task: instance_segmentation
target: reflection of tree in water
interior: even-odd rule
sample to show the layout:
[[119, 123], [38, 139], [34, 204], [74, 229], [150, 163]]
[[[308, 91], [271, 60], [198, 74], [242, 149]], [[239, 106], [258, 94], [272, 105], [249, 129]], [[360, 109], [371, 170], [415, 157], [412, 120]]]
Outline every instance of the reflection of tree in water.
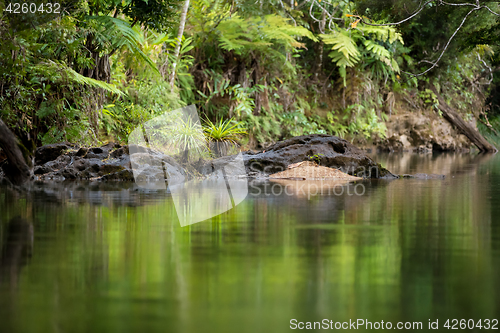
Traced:
[[7, 224], [6, 235], [3, 240], [2, 249], [0, 256], [0, 283], [2, 284], [6, 283], [15, 288], [17, 284], [22, 267], [26, 265], [31, 257], [33, 248], [33, 236], [34, 236], [32, 223], [20, 217], [15, 217]]
[[[494, 229], [494, 219], [487, 216], [492, 209], [488, 197], [499, 198], [491, 195], [492, 188], [475, 179], [480, 173], [486, 174], [491, 171], [480, 169], [493, 155], [437, 155], [413, 160], [415, 155], [408, 155], [407, 165], [399, 164], [403, 159], [393, 161], [400, 169], [388, 167], [397, 172], [425, 172], [446, 173], [446, 178], [442, 180], [405, 179], [390, 181], [377, 180], [366, 182], [366, 195], [335, 198], [325, 197], [317, 200], [331, 203], [332, 208], [323, 212], [327, 215], [337, 206], [337, 218], [319, 220], [308, 210], [295, 205], [291, 215], [299, 216], [296, 240], [306, 258], [301, 263], [300, 270], [307, 282], [299, 292], [297, 299], [306, 304], [312, 315], [320, 310], [322, 306], [332, 308], [330, 300], [339, 300], [339, 317], [349, 306], [364, 310], [367, 317], [374, 316], [381, 304], [400, 304], [399, 318], [427, 318], [430, 314], [429, 308], [421, 305], [435, 303], [464, 315], [491, 311], [477, 304], [488, 304], [492, 299], [486, 291], [493, 281], [490, 267], [484, 263], [489, 254], [489, 239], [498, 238], [498, 229]], [[452, 305], [448, 304], [451, 296], [454, 300]], [[483, 291], [478, 292], [471, 285]], [[392, 156], [387, 159], [390, 165]]]

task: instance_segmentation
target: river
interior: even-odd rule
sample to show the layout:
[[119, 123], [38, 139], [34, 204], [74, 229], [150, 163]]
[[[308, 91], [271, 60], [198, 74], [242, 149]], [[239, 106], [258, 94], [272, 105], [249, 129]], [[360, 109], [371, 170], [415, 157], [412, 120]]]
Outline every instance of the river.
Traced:
[[0, 332], [108, 332], [289, 332], [296, 323], [318, 321], [347, 322], [360, 319], [372, 322], [421, 322], [426, 330], [429, 322], [439, 320], [441, 331], [447, 319], [500, 320], [500, 156], [459, 154], [386, 154], [374, 158], [395, 173], [436, 173], [446, 175], [445, 179], [368, 180], [345, 186], [345, 191], [311, 196], [281, 191], [269, 182], [250, 182], [248, 197], [233, 209], [206, 221], [181, 228], [170, 193], [137, 191], [132, 184], [114, 183], [96, 185], [88, 183], [35, 184], [29, 192], [21, 193], [0, 186], [0, 239], [2, 250], [0, 269]]

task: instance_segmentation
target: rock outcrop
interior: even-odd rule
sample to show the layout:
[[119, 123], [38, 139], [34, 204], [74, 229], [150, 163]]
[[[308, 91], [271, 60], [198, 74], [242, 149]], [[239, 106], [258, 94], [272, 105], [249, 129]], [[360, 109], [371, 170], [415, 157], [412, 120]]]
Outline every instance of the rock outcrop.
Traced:
[[[175, 177], [181, 180], [188, 177], [184, 168], [171, 157], [139, 146], [122, 146], [113, 142], [101, 147], [88, 148], [69, 143], [58, 143], [38, 148], [35, 154], [34, 179], [39, 180], [110, 180], [135, 181], [132, 166], [141, 182], [164, 180], [166, 175], [165, 169], [171, 177]], [[364, 152], [345, 140], [334, 136], [324, 135], [307, 135], [293, 138], [279, 142], [262, 152], [245, 152], [241, 154], [245, 167], [237, 168], [229, 173], [233, 176], [265, 176], [285, 170], [292, 164], [305, 161], [311, 161], [326, 167], [334, 168], [353, 176], [368, 178], [398, 178], [371, 159]], [[206, 162], [198, 161], [192, 167], [192, 172], [195, 168], [201, 175], [208, 175], [216, 170], [228, 167], [228, 163], [234, 160], [235, 156], [228, 156]]]
[[[471, 144], [467, 137], [461, 134], [447, 121], [442, 117], [433, 112], [428, 111], [410, 112], [406, 110], [400, 110], [397, 114], [393, 114], [385, 123], [387, 130], [387, 138], [376, 140], [374, 143], [380, 151], [416, 151], [420, 152], [443, 151], [460, 151], [465, 152], [470, 150]], [[472, 122], [471, 126], [476, 126]]]
[[[291, 138], [277, 143], [269, 147], [264, 152], [252, 152], [250, 151], [243, 153], [243, 158], [246, 168], [247, 174], [251, 176], [256, 175], [268, 175], [283, 171], [290, 165], [296, 163], [304, 161], [313, 161], [322, 166], [340, 169], [341, 171], [354, 176], [366, 178], [397, 178], [397, 177], [367, 156], [365, 152], [345, 140], [334, 136], [317, 134]], [[228, 156], [213, 160], [204, 165], [201, 172], [205, 174], [221, 169], [231, 161], [232, 157]]]
[[[36, 180], [74, 180], [78, 179], [101, 180], [112, 180], [133, 181], [134, 177], [129, 149], [129, 146], [123, 146], [114, 143], [110, 143], [101, 147], [87, 148], [68, 143], [61, 143], [44, 146], [38, 148], [35, 155], [35, 163], [34, 174]], [[136, 168], [137, 172], [145, 177], [160, 179], [164, 179], [164, 175], [163, 170], [155, 167], [165, 162], [170, 165], [169, 171], [173, 172], [180, 175], [184, 175], [182, 168], [170, 157], [154, 151], [149, 151], [142, 147], [134, 147], [135, 154], [133, 154], [132, 162], [137, 162]], [[144, 163], [140, 163], [143, 158], [147, 158]]]

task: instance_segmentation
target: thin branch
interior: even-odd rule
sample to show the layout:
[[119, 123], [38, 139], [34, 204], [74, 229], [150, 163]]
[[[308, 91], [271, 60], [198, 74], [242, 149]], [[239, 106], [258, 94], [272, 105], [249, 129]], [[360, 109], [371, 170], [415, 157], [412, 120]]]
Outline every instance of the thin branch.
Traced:
[[481, 58], [479, 54], [477, 54], [477, 56], [480, 62], [489, 70], [490, 74], [490, 78], [487, 84], [488, 85], [492, 83], [494, 76], [493, 71], [491, 67], [487, 65], [487, 63]]
[[[494, 132], [496, 136], [499, 136], [499, 134], [496, 130], [491, 124], [488, 119], [486, 112], [485, 113], [482, 109], [478, 118], [477, 116], [477, 119], [486, 126], [492, 131]], [[483, 115], [486, 121], [487, 122], [483, 121], [480, 117], [482, 115]]]
[[421, 6], [418, 10], [408, 17], [398, 22], [393, 23], [379, 24], [369, 23], [362, 19], [364, 18], [360, 17], [362, 23], [373, 26], [385, 26], [398, 25], [407, 21], [411, 19], [417, 15], [424, 9], [426, 5], [430, 3], [435, 0], [429, 0]]
[[497, 16], [500, 16], [500, 14], [495, 12], [492, 10], [487, 6], [482, 6], [482, 8], [485, 8], [493, 14]]
[[312, 14], [312, 10], [314, 6], [314, 2], [312, 1], [311, 0], [311, 4], [309, 12], [311, 18], [315, 21], [319, 23], [321, 21], [317, 19], [316, 19], [314, 15]]
[[443, 50], [438, 58], [431, 67], [424, 71], [418, 74], [414, 74], [402, 71], [406, 74], [416, 77], [416, 76], [420, 76], [428, 72], [437, 66], [437, 65], [446, 51], [449, 46], [451, 42], [458, 32], [461, 29], [469, 15], [475, 11], [481, 9], [481, 7], [476, 7], [469, 11], [453, 34], [449, 39], [445, 46], [444, 46]]
[[338, 20], [342, 21], [345, 19], [333, 17], [333, 15], [336, 11], [338, 7], [337, 5], [332, 12], [333, 13], [331, 13], [324, 8], [320, 3], [315, 0], [307, 0], [304, 2], [310, 2], [311, 4], [309, 12], [310, 16], [314, 21], [319, 22], [321, 22], [312, 14], [312, 10], [315, 4], [316, 5], [320, 8], [321, 8], [322, 12], [324, 12], [329, 16], [330, 20]]
[[322, 11], [322, 13], [326, 13], [327, 16], [328, 14], [329, 21], [328, 26], [329, 30], [333, 30], [332, 25], [333, 20], [345, 21], [344, 20], [343, 18], [338, 18], [333, 16], [337, 10], [339, 6], [335, 6], [335, 7], [331, 13], [324, 8], [318, 1], [314, 0], [306, 0], [302, 5], [308, 2], [312, 3], [311, 4], [309, 11], [310, 17], [316, 22], [320, 23], [321, 21], [314, 16], [312, 12], [314, 5], [317, 5]]
[[279, 0], [279, 1], [281, 5], [284, 10], [292, 20], [294, 22], [294, 26], [297, 26], [297, 24], [295, 20], [291, 14], [285, 7], [282, 1], [283, 0]]
[[467, 3], [449, 3], [441, 0], [441, 1], [438, 2], [441, 4], [442, 4], [454, 6], [470, 6], [477, 7], [479, 6], [478, 2], [477, 4]]

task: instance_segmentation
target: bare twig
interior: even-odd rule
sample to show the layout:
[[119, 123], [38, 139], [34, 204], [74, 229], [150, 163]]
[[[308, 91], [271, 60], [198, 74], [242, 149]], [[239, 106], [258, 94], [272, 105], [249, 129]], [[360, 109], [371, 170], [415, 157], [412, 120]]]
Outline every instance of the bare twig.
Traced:
[[492, 68], [489, 66], [487, 64], [480, 56], [478, 53], [477, 56], [480, 62], [489, 70], [490, 74], [490, 78], [487, 84], [488, 85], [492, 83], [494, 77]]
[[499, 134], [496, 130], [490, 123], [488, 119], [487, 114], [483, 111], [481, 111], [480, 116], [482, 115], [485, 119], [487, 121], [483, 121], [480, 117], [476, 118], [488, 128], [495, 133], [496, 136], [499, 136]]
[[430, 3], [435, 0], [430, 0], [426, 2], [418, 9], [418, 10], [408, 17], [398, 22], [391, 23], [379, 24], [369, 23], [367, 22], [361, 18], [361, 22], [368, 25], [375, 26], [385, 26], [398, 25], [407, 21], [411, 19], [417, 15], [424, 9], [426, 5]]
[[449, 46], [451, 42], [458, 32], [462, 27], [470, 14], [477, 10], [481, 9], [481, 7], [475, 7], [467, 13], [467, 14], [464, 18], [459, 26], [452, 35], [444, 47], [443, 50], [436, 61], [435, 61], [433, 65], [426, 70], [420, 73], [416, 74], [411, 73], [402, 71], [404, 73], [415, 77], [418, 76], [425, 74], [431, 70], [435, 67], [436, 67], [439, 62]]

